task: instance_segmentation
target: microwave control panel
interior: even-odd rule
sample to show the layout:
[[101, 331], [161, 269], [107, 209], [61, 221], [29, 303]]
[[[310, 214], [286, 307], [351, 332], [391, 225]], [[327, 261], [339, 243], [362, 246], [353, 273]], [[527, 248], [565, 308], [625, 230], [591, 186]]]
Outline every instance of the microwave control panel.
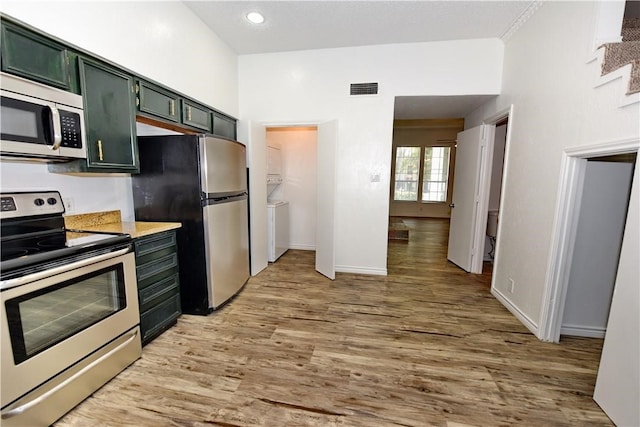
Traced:
[[82, 148], [82, 133], [79, 114], [72, 112], [60, 110], [60, 115], [62, 138], [61, 147]]

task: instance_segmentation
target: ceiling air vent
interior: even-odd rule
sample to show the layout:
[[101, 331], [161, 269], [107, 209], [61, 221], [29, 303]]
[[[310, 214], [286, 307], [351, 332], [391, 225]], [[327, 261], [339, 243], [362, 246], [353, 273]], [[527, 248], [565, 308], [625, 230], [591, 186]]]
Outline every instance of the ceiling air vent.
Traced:
[[378, 94], [378, 82], [374, 83], [352, 83], [350, 86], [350, 95], [373, 95]]

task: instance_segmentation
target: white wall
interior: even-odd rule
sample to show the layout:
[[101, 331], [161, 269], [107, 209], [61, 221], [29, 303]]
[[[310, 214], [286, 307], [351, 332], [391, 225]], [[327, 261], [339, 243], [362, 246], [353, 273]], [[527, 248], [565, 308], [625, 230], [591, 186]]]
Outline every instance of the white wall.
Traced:
[[233, 116], [238, 115], [237, 78], [237, 55], [188, 8], [178, 1], [37, 1], [3, 0], [0, 4], [1, 11], [43, 31], [192, 97]]
[[284, 200], [289, 202], [289, 242], [288, 247], [292, 249], [315, 250], [316, 234], [317, 186], [317, 130], [310, 128], [272, 128], [267, 131], [267, 145], [280, 147], [282, 162], [282, 174], [283, 182], [271, 195], [272, 200]]
[[633, 163], [604, 162], [589, 160], [587, 164], [576, 232], [575, 248], [573, 253], [563, 317], [561, 334], [583, 336], [604, 337], [614, 287], [626, 217], [633, 171]]
[[[233, 116], [238, 115], [237, 76], [237, 56], [186, 7], [180, 2], [71, 2], [47, 1], [43, 2], [4, 0], [0, 4], [1, 11], [34, 27], [197, 99]], [[74, 213], [121, 209], [124, 220], [133, 220], [133, 202], [130, 187], [130, 178], [126, 176], [103, 175], [99, 177], [76, 177], [48, 173], [46, 165], [36, 164], [22, 164], [3, 161], [0, 165], [2, 191], [29, 189], [59, 189], [65, 198], [73, 198], [75, 203]]]
[[[316, 123], [337, 118], [339, 124], [336, 172], [336, 271], [386, 272], [387, 228], [389, 205], [388, 200], [394, 101], [395, 96], [497, 94], [500, 89], [503, 45], [499, 39], [375, 46], [239, 56], [240, 120], [269, 123]], [[379, 95], [349, 97], [349, 84], [355, 82], [379, 82]], [[240, 139], [247, 138], [247, 133], [240, 133]]]
[[129, 175], [119, 174], [108, 177], [101, 175], [89, 177], [79, 177], [68, 175], [48, 173], [46, 165], [31, 163], [8, 162], [3, 160], [0, 164], [0, 187], [3, 192], [58, 190], [64, 199], [71, 199], [74, 205], [71, 210], [67, 209], [67, 214], [71, 214], [115, 210], [120, 210], [125, 221], [133, 220], [133, 214], [131, 181]]
[[[599, 72], [599, 63], [587, 64], [589, 50], [593, 41], [597, 2], [546, 2], [509, 41], [505, 48], [502, 94], [473, 113], [465, 119], [465, 127], [473, 127], [513, 104], [514, 112], [510, 118], [510, 145], [507, 153], [500, 235], [493, 273], [493, 291], [536, 333], [538, 328], [550, 261], [551, 242], [554, 225], [562, 153], [565, 148], [635, 137], [640, 133], [639, 111], [638, 103], [619, 109], [618, 102], [625, 89], [622, 85], [611, 84], [595, 89], [593, 87]], [[509, 292], [509, 278], [513, 278], [515, 285], [513, 294]]]

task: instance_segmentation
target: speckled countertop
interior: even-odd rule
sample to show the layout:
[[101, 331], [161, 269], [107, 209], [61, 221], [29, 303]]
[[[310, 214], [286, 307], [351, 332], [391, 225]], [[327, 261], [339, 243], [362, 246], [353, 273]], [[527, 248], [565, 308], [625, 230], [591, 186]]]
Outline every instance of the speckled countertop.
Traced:
[[137, 238], [157, 233], [176, 229], [181, 227], [181, 223], [177, 222], [122, 222], [120, 211], [107, 211], [101, 212], [82, 214], [64, 216], [66, 229], [130, 234], [132, 238]]

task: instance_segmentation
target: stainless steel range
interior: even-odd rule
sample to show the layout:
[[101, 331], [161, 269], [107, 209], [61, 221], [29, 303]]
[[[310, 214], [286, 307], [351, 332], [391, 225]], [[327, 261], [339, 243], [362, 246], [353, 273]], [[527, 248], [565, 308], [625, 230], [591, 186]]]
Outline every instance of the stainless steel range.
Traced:
[[44, 192], [2, 193], [0, 209], [1, 244], [0, 283], [1, 311], [0, 327], [1, 359], [1, 417], [3, 426], [48, 426], [105, 383], [140, 356], [139, 314], [136, 287], [135, 262], [130, 236], [124, 235], [65, 230], [62, 199], [58, 191]]

